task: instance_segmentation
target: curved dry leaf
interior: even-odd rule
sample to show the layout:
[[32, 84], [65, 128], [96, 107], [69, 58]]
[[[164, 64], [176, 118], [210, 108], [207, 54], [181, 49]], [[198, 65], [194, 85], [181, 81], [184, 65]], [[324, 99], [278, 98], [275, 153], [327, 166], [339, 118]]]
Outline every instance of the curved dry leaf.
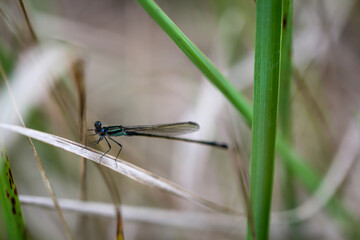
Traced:
[[68, 151], [103, 165], [132, 179], [143, 184], [151, 187], [155, 187], [175, 195], [219, 212], [237, 215], [244, 215], [238, 211], [234, 210], [210, 201], [190, 192], [176, 184], [130, 163], [118, 158], [117, 161], [114, 157], [106, 155], [100, 160], [101, 155], [102, 157], [102, 152], [93, 149], [89, 149], [83, 145], [61, 137], [38, 131], [13, 125], [5, 124], [0, 123], [0, 127], [29, 137]]

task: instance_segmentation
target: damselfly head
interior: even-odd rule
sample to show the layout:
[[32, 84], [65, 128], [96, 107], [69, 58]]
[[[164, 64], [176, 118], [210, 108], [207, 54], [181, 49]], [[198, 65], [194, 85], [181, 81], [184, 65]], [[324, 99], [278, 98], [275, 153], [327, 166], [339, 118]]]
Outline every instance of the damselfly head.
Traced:
[[95, 133], [100, 133], [102, 130], [102, 123], [100, 121], [96, 121], [94, 124], [95, 129]]

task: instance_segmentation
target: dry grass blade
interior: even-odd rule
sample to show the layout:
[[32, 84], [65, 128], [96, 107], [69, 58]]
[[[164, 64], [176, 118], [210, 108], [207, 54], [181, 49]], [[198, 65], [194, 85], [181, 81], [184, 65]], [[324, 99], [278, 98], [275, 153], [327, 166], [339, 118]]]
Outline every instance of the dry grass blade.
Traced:
[[[56, 198], [55, 193], [48, 178], [40, 159], [35, 147], [30, 137], [28, 137], [28, 140], [31, 147], [38, 167], [41, 175], [42, 180], [48, 192], [52, 199], [57, 211], [64, 228], [66, 234], [68, 238], [69, 239], [73, 239], [72, 235], [64, 217], [61, 210]], [[18, 108], [16, 103], [15, 98], [10, 87], [6, 74], [1, 63], [0, 64], [0, 68], [1, 74], [5, 82], [7, 89], [9, 93], [16, 113], [22, 125], [25, 127], [25, 124]]]
[[88, 149], [83, 145], [64, 138], [35, 130], [7, 124], [2, 124], [1, 122], [0, 127], [38, 140], [86, 158], [95, 162], [103, 165], [136, 181], [151, 187], [155, 187], [175, 195], [219, 212], [237, 215], [243, 215], [238, 211], [234, 210], [205, 199], [186, 190], [172, 182], [165, 179], [125, 161], [120, 159], [116, 159], [111, 156], [105, 156], [102, 158], [100, 163], [100, 158], [103, 153], [93, 149]]
[[29, 30], [34, 42], [37, 43], [38, 41], [38, 39], [32, 26], [29, 19], [26, 9], [25, 5], [23, 1], [24, 0], [19, 0], [19, 3], [25, 19], [27, 25], [29, 29]]
[[233, 151], [231, 151], [235, 169], [236, 169], [237, 175], [239, 179], [240, 187], [243, 194], [242, 193], [244, 203], [246, 207], [246, 212], [249, 224], [249, 226], [252, 238], [255, 239], [255, 232], [254, 223], [251, 205], [250, 199], [249, 188], [249, 177], [247, 173], [245, 163], [241, 156], [242, 154], [240, 150], [240, 146], [239, 144], [235, 144]]
[[[156, 208], [134, 206], [128, 205], [123, 205], [122, 207], [124, 219], [129, 221], [144, 222], [142, 223], [156, 224], [168, 227], [176, 227], [191, 230], [196, 230], [216, 232], [225, 233], [237, 238], [240, 231], [244, 232], [246, 228], [246, 219], [242, 216], [233, 216], [214, 213], [199, 212]], [[102, 217], [115, 218], [117, 214], [113, 211], [113, 207], [110, 203], [92, 202], [87, 202], [71, 199], [59, 199], [62, 209], [79, 213], [85, 213]], [[49, 198], [36, 196], [21, 195], [19, 196], [20, 202], [24, 205], [35, 206], [45, 208], [53, 209], [53, 204]]]
[[[86, 141], [86, 92], [84, 76], [84, 64], [82, 60], [78, 60], [72, 67], [72, 72], [74, 83], [75, 83], [78, 97], [78, 102], [79, 106], [78, 108], [79, 124], [79, 128], [80, 142], [85, 145]], [[86, 159], [82, 158], [81, 162], [80, 193], [80, 200], [86, 200], [87, 191], [86, 190]]]
[[[121, 203], [121, 199], [115, 183], [111, 177], [111, 175], [107, 175], [105, 170], [101, 165], [97, 165], [97, 167], [103, 178], [108, 189], [110, 193], [111, 198], [113, 202], [113, 207], [115, 211], [116, 215], [117, 224], [116, 231], [116, 239], [124, 239], [123, 225], [121, 207], [120, 208]], [[83, 158], [81, 158], [85, 160], [87, 159]]]

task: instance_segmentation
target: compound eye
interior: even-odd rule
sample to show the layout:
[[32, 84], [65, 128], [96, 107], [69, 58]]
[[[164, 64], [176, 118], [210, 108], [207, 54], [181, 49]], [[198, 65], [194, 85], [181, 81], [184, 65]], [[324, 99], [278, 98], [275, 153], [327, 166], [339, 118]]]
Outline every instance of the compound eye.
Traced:
[[94, 124], [95, 127], [101, 126], [103, 124], [99, 121], [96, 121]]

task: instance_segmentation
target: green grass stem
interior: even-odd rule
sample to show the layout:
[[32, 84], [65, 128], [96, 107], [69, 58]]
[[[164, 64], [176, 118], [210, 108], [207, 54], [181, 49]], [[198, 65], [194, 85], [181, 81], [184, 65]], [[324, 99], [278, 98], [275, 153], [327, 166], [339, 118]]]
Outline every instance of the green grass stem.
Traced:
[[[258, 0], [256, 4], [256, 26], [255, 49], [254, 88], [254, 97], [253, 112], [254, 118], [252, 128], [252, 144], [251, 155], [250, 178], [250, 200], [252, 208], [255, 229], [256, 239], [268, 239], [274, 171], [275, 151], [279, 90], [281, 53], [282, 11], [282, 0]], [[252, 238], [249, 230], [248, 239]]]
[[0, 171], [0, 202], [2, 215], [3, 215], [7, 231], [8, 238], [16, 240], [17, 239], [22, 240], [27, 238], [20, 204], [17, 191], [13, 177], [11, 172], [10, 163], [6, 154], [5, 150], [3, 146], [1, 146]]

